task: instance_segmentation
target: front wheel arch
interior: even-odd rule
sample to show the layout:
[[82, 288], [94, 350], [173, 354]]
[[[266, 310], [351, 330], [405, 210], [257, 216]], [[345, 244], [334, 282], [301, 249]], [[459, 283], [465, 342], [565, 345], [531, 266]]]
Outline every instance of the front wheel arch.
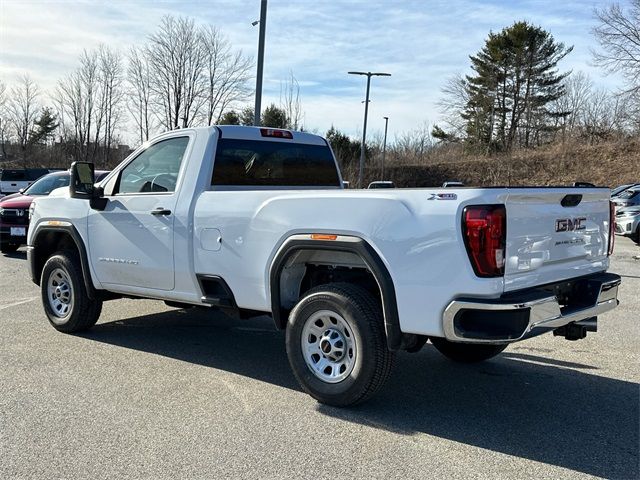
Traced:
[[59, 226], [47, 226], [39, 227], [35, 233], [32, 247], [28, 248], [28, 253], [32, 280], [39, 286], [42, 271], [47, 260], [58, 251], [69, 250], [74, 250], [78, 255], [80, 261], [85, 288], [90, 299], [94, 299], [96, 295], [92, 282], [87, 253], [84, 243], [76, 228], [72, 225], [61, 225]]

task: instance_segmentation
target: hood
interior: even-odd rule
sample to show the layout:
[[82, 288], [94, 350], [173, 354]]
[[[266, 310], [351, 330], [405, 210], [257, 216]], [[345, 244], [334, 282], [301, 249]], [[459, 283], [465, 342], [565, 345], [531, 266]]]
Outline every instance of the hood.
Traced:
[[619, 216], [621, 216], [625, 214], [630, 213], [640, 212], [640, 205], [636, 205], [636, 206], [623, 207], [623, 208], [618, 209], [617, 214]]
[[23, 195], [20, 193], [13, 193], [8, 195], [7, 195], [0, 198], [0, 201], [3, 201], [15, 198], [21, 197]]
[[34, 197], [27, 195], [20, 195], [14, 198], [13, 195], [2, 198], [0, 201], [0, 207], [7, 208], [28, 208], [34, 199]]

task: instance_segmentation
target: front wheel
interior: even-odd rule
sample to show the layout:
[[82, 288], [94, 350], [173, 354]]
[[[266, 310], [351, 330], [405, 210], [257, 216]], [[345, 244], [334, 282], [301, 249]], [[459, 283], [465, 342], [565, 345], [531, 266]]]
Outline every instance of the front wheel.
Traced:
[[475, 363], [487, 360], [501, 353], [507, 346], [507, 344], [475, 344], [451, 342], [443, 338], [435, 337], [431, 337], [430, 339], [435, 348], [446, 357], [454, 361], [462, 363]]
[[96, 298], [91, 300], [87, 294], [79, 258], [75, 252], [65, 251], [50, 257], [44, 265], [40, 283], [42, 300], [45, 312], [51, 325], [57, 330], [66, 333], [73, 333], [89, 329], [96, 323], [101, 313], [102, 301]]
[[290, 314], [286, 334], [286, 347], [290, 365], [303, 390], [322, 403], [334, 406], [347, 406], [365, 401], [380, 389], [390, 375], [394, 355], [387, 347], [381, 306], [374, 296], [362, 288], [351, 284], [337, 283], [317, 287], [306, 293]]

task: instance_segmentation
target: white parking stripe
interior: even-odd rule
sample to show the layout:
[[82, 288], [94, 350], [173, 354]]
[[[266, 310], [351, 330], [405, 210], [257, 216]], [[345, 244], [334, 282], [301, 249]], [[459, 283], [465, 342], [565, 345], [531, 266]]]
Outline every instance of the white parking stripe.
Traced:
[[2, 310], [30, 302], [39, 298], [40, 297], [32, 297], [30, 298], [21, 300], [4, 305], [0, 305], [0, 310]]

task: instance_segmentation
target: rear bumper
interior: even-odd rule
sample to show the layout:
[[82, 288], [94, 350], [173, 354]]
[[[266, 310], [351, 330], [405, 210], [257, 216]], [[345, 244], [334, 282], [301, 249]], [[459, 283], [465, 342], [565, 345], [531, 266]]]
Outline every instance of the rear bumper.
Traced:
[[460, 298], [453, 301], [446, 307], [443, 317], [443, 328], [445, 336], [449, 341], [473, 343], [511, 343], [559, 328], [572, 323], [590, 319], [613, 309], [618, 305], [617, 292], [621, 280], [619, 276], [611, 273], [600, 273], [505, 295], [498, 299], [487, 300], [483, 299]]

